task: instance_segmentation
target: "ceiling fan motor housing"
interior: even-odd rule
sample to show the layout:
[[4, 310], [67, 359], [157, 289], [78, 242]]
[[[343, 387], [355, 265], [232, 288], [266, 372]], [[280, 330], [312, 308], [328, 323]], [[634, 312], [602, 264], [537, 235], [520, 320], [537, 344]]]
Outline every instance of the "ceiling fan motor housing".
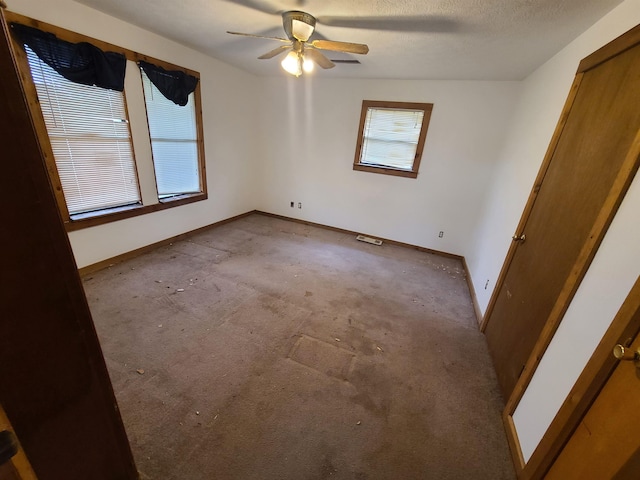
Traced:
[[[282, 14], [284, 30], [290, 40], [298, 40], [303, 42], [307, 41], [309, 37], [315, 28], [316, 20], [311, 14], [300, 11], [287, 11]], [[294, 20], [302, 23], [308, 25], [308, 26], [305, 32], [297, 32], [293, 25]]]

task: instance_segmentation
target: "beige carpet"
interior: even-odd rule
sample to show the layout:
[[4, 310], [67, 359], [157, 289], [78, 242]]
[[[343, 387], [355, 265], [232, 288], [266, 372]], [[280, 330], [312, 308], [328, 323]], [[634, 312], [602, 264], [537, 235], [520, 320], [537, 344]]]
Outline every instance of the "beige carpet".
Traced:
[[124, 421], [142, 479], [191, 480], [434, 479], [515, 479], [500, 416], [503, 405], [483, 336], [478, 331], [462, 266], [457, 260], [390, 245], [375, 246], [356, 241], [354, 236], [255, 214], [85, 277], [84, 283]]

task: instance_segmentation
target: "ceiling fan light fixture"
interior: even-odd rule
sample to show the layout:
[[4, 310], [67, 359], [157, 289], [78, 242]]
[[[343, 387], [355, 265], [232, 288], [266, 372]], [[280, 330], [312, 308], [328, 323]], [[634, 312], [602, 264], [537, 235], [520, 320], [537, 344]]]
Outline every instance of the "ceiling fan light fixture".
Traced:
[[303, 65], [302, 56], [298, 52], [292, 51], [287, 54], [287, 56], [282, 60], [281, 64], [282, 68], [287, 72], [297, 77], [301, 75], [303, 70]]
[[[370, 48], [365, 44], [326, 40], [320, 39], [310, 40], [315, 30], [316, 20], [312, 15], [301, 11], [286, 11], [282, 13], [283, 27], [287, 38], [275, 37], [228, 31], [227, 33], [262, 39], [276, 40], [285, 44], [258, 57], [258, 59], [270, 59], [285, 53], [291, 49], [281, 63], [282, 68], [289, 74], [299, 77], [304, 72], [309, 73], [313, 71], [317, 65], [323, 69], [330, 69], [335, 67], [335, 63], [325, 56], [321, 51], [341, 52], [366, 55]], [[242, 0], [252, 2], [255, 0]]]
[[305, 73], [311, 73], [313, 70], [315, 65], [313, 61], [305, 56], [303, 56], [303, 69]]

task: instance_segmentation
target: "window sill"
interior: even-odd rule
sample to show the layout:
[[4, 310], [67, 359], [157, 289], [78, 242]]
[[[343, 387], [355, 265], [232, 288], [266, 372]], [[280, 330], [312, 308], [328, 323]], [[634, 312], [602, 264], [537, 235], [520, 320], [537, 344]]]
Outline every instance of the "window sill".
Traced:
[[190, 193], [184, 194], [174, 195], [159, 199], [159, 203], [166, 205], [168, 204], [175, 205], [175, 202], [182, 202], [185, 200], [191, 199], [195, 196], [202, 195], [202, 192], [195, 193]]
[[353, 170], [382, 174], [394, 176], [398, 176], [408, 178], [417, 178], [418, 172], [407, 170], [396, 169], [388, 167], [382, 167], [364, 164], [353, 163]]
[[151, 205], [131, 205], [80, 214], [72, 215], [69, 222], [64, 223], [67, 232], [79, 230], [95, 226], [109, 223], [170, 208], [176, 207], [204, 200], [208, 198], [206, 193], [200, 192], [200, 193], [181, 195], [167, 198], [160, 201], [160, 203]]

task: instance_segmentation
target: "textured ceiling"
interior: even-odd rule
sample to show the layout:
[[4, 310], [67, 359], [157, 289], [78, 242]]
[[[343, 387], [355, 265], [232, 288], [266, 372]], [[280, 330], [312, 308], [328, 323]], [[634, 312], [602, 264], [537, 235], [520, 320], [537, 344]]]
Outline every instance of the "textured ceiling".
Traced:
[[368, 44], [371, 52], [365, 56], [327, 52], [330, 59], [359, 59], [360, 65], [339, 64], [333, 69], [313, 73], [323, 77], [383, 78], [394, 79], [456, 79], [521, 80], [623, 0], [269, 0], [78, 0], [79, 2], [171, 39], [257, 75], [283, 75], [278, 58], [258, 61], [258, 56], [280, 45], [274, 41], [227, 35], [227, 30], [270, 36], [284, 36], [280, 14], [287, 10], [304, 10], [318, 19], [313, 39], [318, 38]]

